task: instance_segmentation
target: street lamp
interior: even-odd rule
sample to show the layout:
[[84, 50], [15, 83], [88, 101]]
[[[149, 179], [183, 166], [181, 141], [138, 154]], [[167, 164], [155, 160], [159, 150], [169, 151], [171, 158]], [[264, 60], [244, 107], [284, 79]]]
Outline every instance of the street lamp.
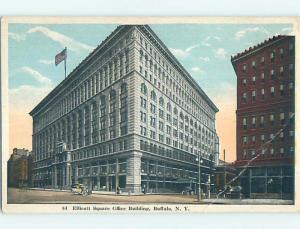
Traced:
[[199, 152], [196, 158], [196, 161], [198, 161], [198, 190], [197, 197], [199, 203], [201, 200], [201, 164], [203, 161], [201, 159], [201, 153]]

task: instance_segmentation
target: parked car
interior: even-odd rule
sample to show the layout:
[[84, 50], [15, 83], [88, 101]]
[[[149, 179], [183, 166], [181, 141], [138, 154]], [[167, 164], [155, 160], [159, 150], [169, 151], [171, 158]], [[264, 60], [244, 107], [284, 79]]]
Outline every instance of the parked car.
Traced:
[[226, 193], [226, 197], [232, 199], [241, 199], [242, 197], [242, 192], [241, 194], [242, 188], [241, 186], [232, 186], [234, 187], [230, 187], [228, 191]]
[[71, 192], [76, 194], [80, 194], [81, 195], [86, 196], [90, 194], [91, 194], [91, 192], [86, 185], [80, 184], [73, 184], [71, 187]]
[[191, 187], [187, 186], [187, 188], [186, 186], [182, 192], [182, 195], [193, 195], [194, 193], [194, 191]]

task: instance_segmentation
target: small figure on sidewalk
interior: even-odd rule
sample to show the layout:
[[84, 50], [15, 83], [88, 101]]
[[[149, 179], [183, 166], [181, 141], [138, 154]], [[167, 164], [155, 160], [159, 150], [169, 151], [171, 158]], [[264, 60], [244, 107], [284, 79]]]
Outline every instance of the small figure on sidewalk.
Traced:
[[117, 194], [120, 194], [120, 187], [118, 185], [117, 190]]
[[142, 190], [143, 194], [146, 194], [146, 186], [144, 184]]

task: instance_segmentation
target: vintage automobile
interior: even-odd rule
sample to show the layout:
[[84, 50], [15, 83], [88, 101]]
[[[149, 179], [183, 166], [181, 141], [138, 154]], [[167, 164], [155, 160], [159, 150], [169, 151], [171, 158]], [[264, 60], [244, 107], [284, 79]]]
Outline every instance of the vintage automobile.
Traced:
[[241, 199], [242, 197], [242, 192], [241, 194], [242, 188], [241, 186], [232, 186], [234, 187], [229, 187], [226, 193], [225, 194], [226, 197], [232, 199]]
[[73, 184], [71, 187], [71, 192], [75, 194], [79, 194], [85, 196], [86, 196], [90, 194], [91, 194], [91, 192], [86, 185], [80, 184]]
[[182, 192], [182, 195], [193, 195], [194, 194], [194, 190], [189, 186], [187, 186], [187, 188], [186, 186]]

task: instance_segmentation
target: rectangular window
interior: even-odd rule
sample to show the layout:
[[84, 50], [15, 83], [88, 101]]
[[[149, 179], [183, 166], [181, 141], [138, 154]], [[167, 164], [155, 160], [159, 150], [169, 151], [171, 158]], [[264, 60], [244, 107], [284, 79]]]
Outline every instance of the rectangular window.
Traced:
[[273, 85], [270, 89], [271, 97], [274, 98], [275, 96], [275, 87]]
[[243, 118], [243, 129], [247, 129], [247, 118]]
[[156, 125], [156, 119], [154, 117], [150, 116], [150, 125], [153, 127], [157, 126]]
[[283, 96], [284, 94], [284, 85], [282, 83], [280, 86], [280, 95]]
[[280, 113], [280, 119], [281, 125], [284, 125], [285, 123], [285, 114], [284, 113]]
[[266, 89], [262, 88], [261, 91], [262, 100], [266, 99], [265, 98], [265, 90]]
[[243, 78], [242, 83], [245, 87], [247, 82], [247, 81], [248, 80], [244, 79]]
[[145, 99], [142, 97], [140, 97], [141, 103], [141, 107], [146, 109], [147, 105], [147, 103], [146, 99]]
[[274, 125], [274, 114], [270, 114], [270, 121], [271, 125]]
[[252, 122], [251, 125], [252, 123], [252, 128], [256, 128], [256, 117], [254, 115], [252, 118]]
[[144, 123], [146, 123], [146, 113], [145, 113], [141, 111], [140, 113], [141, 117], [140, 115], [140, 120]]
[[256, 91], [252, 91], [252, 101], [255, 102], [256, 100]]
[[243, 136], [242, 139], [242, 141], [244, 145], [247, 144], [247, 136]]
[[261, 74], [261, 80], [264, 81], [265, 80], [265, 76], [264, 72], [262, 73]]
[[265, 121], [264, 116], [260, 116], [260, 127], [264, 127], [265, 123]]
[[271, 69], [270, 72], [271, 79], [274, 80], [275, 78], [275, 73], [274, 69]]
[[247, 94], [245, 93], [243, 93], [242, 100], [245, 104], [247, 101]]

